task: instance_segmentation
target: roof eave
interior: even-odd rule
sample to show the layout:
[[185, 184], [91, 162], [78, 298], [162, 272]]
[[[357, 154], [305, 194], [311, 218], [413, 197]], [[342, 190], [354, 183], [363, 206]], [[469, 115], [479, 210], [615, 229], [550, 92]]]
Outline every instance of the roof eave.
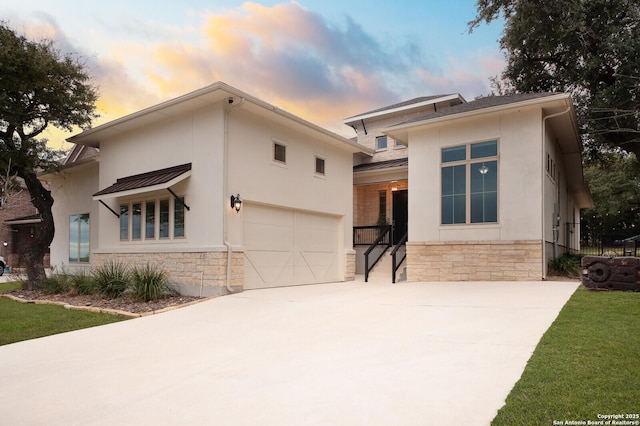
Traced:
[[342, 121], [346, 125], [350, 125], [366, 119], [382, 116], [417, 108], [428, 105], [430, 105], [451, 100], [460, 99], [463, 103], [467, 103], [460, 94], [453, 94], [444, 96], [399, 107], [370, 113], [367, 113], [348, 118]]
[[217, 82], [213, 84], [189, 93], [133, 113], [67, 138], [67, 142], [78, 144], [83, 144], [95, 147], [100, 147], [100, 133], [110, 130], [114, 130], [124, 125], [154, 114], [161, 114], [169, 108], [187, 102], [201, 99], [205, 102], [212, 102], [205, 100], [204, 96], [220, 90], [224, 96], [214, 98], [216, 102], [226, 97], [238, 97], [259, 107], [283, 117], [322, 135], [335, 143], [348, 149], [352, 152], [364, 152], [369, 153], [370, 149], [288, 112], [227, 84], [223, 82]]
[[412, 130], [438, 124], [444, 123], [449, 121], [469, 118], [482, 115], [505, 111], [516, 108], [520, 108], [538, 105], [544, 103], [553, 102], [570, 98], [570, 95], [562, 93], [541, 98], [535, 98], [517, 102], [489, 107], [431, 118], [413, 122], [401, 124], [389, 127], [383, 130], [384, 134], [391, 137], [395, 140], [398, 140], [408, 146], [408, 136], [409, 130]]

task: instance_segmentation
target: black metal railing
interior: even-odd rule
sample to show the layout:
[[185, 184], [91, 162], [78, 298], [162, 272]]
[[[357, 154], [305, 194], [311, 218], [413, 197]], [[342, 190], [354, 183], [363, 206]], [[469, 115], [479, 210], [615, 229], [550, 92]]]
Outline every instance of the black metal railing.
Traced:
[[[379, 235], [370, 245], [364, 254], [365, 264], [365, 282], [368, 282], [368, 277], [370, 272], [391, 245], [391, 225], [386, 225], [379, 228]], [[355, 228], [354, 230], [354, 236], [355, 234]]]
[[373, 225], [371, 226], [357, 226], [353, 227], [353, 246], [369, 246], [372, 244], [392, 226], [390, 225]]
[[397, 271], [400, 267], [406, 258], [406, 244], [408, 237], [408, 232], [403, 235], [403, 236], [392, 251], [391, 253], [392, 259], [392, 283], [396, 284], [396, 277]]

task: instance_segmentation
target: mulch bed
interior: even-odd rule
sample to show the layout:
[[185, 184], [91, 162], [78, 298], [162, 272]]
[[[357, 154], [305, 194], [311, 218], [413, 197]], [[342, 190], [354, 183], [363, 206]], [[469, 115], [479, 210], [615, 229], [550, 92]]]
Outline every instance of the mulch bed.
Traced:
[[177, 295], [170, 295], [157, 300], [146, 302], [137, 301], [131, 297], [125, 296], [114, 299], [109, 299], [97, 294], [88, 295], [66, 294], [49, 294], [39, 291], [15, 290], [4, 294], [10, 295], [15, 299], [39, 303], [48, 303], [66, 305], [79, 308], [86, 308], [89, 310], [105, 311], [109, 313], [118, 314], [118, 312], [133, 314], [140, 314], [135, 316], [145, 315], [189, 305], [205, 299], [196, 297]]

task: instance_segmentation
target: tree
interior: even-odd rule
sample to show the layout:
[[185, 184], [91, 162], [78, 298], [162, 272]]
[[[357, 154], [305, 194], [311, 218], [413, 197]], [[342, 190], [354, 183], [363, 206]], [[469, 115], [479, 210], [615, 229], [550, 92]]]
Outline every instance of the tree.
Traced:
[[54, 201], [50, 192], [37, 177], [38, 172], [55, 170], [60, 153], [48, 148], [42, 134], [49, 125], [71, 131], [74, 126], [87, 127], [95, 116], [95, 103], [98, 91], [90, 83], [90, 78], [77, 58], [70, 54], [65, 54], [55, 49], [52, 41], [48, 40], [37, 42], [30, 41], [14, 32], [6, 23], [0, 23], [0, 174], [9, 176], [14, 174], [23, 179], [34, 205], [42, 219], [31, 245], [24, 253], [27, 270], [26, 289], [36, 289], [42, 286], [46, 279], [44, 268], [44, 258], [55, 232], [51, 207]]
[[483, 21], [488, 23], [503, 16], [505, 20], [505, 29], [499, 43], [506, 53], [507, 65], [501, 77], [517, 93], [557, 91], [571, 93], [586, 134], [586, 147], [593, 152], [598, 152], [601, 146], [616, 147], [640, 157], [640, 2], [636, 0], [477, 0], [477, 17], [468, 24], [470, 32]]
[[616, 241], [640, 234], [640, 173], [638, 173], [640, 166], [634, 155], [618, 152], [606, 152], [596, 159], [586, 162], [584, 170], [585, 178], [588, 182], [595, 207], [584, 211], [581, 216], [581, 234], [585, 244], [591, 246], [602, 244], [611, 245]]

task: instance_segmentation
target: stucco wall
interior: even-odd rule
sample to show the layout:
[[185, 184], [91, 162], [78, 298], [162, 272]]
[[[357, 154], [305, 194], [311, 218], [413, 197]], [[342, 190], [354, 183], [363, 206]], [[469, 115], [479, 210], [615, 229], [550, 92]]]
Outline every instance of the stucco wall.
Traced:
[[[541, 185], [541, 112], [538, 107], [513, 112], [489, 115], [478, 118], [458, 120], [415, 132], [410, 135], [409, 151], [411, 160], [409, 166], [409, 241], [419, 242], [480, 240], [493, 241], [538, 240], [542, 235], [540, 213], [542, 192]], [[441, 148], [496, 139], [499, 145], [498, 223], [464, 225], [441, 225], [440, 195], [441, 189]]]
[[[248, 202], [294, 209], [331, 215], [340, 218], [339, 241], [338, 253], [344, 253], [352, 249], [353, 203], [353, 192], [352, 153], [348, 150], [294, 127], [276, 123], [243, 108], [238, 108], [229, 114], [229, 192], [240, 194], [242, 199]], [[228, 210], [229, 243], [241, 245], [243, 241], [242, 213]], [[273, 161], [273, 142], [286, 146], [286, 165]], [[347, 279], [347, 261], [345, 256], [339, 256], [340, 279]], [[315, 157], [323, 158], [325, 162], [325, 174], [321, 176], [315, 173]]]
[[[80, 214], [89, 213], [90, 227], [90, 248], [91, 254], [99, 245], [98, 222], [100, 208], [105, 209], [96, 202], [92, 200], [92, 194], [98, 191], [98, 162], [59, 172], [51, 178], [50, 183], [54, 202], [52, 209], [55, 226], [55, 234], [51, 246], [51, 266], [59, 271], [66, 270], [71, 271], [89, 268], [91, 264], [69, 262], [69, 216], [73, 214]], [[117, 218], [111, 212], [112, 220], [117, 222]]]
[[[171, 189], [179, 196], [184, 196], [190, 210], [185, 213], [185, 226], [187, 235], [183, 239], [131, 242], [121, 242], [119, 238], [119, 223], [115, 216], [105, 208], [100, 208], [100, 249], [128, 249], [129, 245], [135, 250], [142, 248], [152, 250], [158, 246], [171, 246], [174, 250], [180, 247], [220, 248], [223, 244], [222, 227], [222, 206], [226, 199], [222, 192], [222, 165], [223, 119], [222, 104], [211, 105], [134, 131], [124, 133], [101, 142], [99, 187], [103, 189], [111, 185], [120, 178], [192, 162], [191, 176]], [[152, 199], [157, 197], [172, 198], [167, 190], [105, 200], [116, 212], [122, 202]]]

